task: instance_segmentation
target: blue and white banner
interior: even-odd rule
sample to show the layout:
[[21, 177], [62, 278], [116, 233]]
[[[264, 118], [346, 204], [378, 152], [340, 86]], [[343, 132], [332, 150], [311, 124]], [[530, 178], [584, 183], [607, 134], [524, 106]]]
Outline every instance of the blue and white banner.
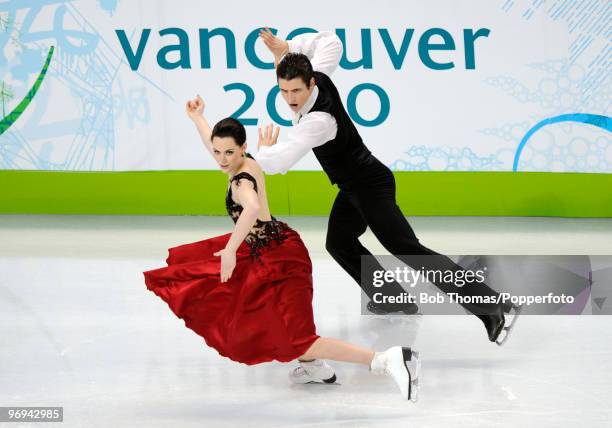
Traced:
[[[395, 171], [533, 171], [612, 172], [611, 106], [612, 94], [612, 3], [604, 0], [505, 0], [372, 2], [312, 0], [306, 3], [178, 0], [12, 0], [0, 2], [0, 99], [2, 106], [0, 129], [0, 169], [108, 171], [216, 168], [185, 113], [184, 102], [200, 93], [206, 102], [206, 115], [212, 122], [232, 114], [246, 124], [251, 152], [257, 150], [257, 127], [273, 122], [288, 127], [291, 112], [278, 95], [271, 56], [257, 37], [258, 28], [269, 25], [283, 39], [308, 31], [333, 30], [343, 40], [345, 51], [339, 68], [332, 75], [368, 147]], [[311, 153], [294, 167], [303, 170], [321, 169]]]

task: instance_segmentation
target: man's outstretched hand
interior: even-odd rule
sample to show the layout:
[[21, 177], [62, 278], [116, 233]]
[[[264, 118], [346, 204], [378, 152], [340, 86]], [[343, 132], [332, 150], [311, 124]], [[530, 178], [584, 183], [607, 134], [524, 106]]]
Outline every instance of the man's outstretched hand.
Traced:
[[284, 55], [289, 52], [289, 47], [288, 42], [277, 37], [272, 33], [270, 29], [266, 27], [266, 28], [260, 30], [259, 35], [268, 49], [269, 49], [274, 56], [275, 60], [275, 67], [282, 57]]
[[266, 126], [264, 131], [262, 131], [262, 127], [258, 128], [259, 132], [258, 148], [265, 146], [273, 146], [277, 141], [280, 129], [280, 127], [275, 127], [271, 124]]

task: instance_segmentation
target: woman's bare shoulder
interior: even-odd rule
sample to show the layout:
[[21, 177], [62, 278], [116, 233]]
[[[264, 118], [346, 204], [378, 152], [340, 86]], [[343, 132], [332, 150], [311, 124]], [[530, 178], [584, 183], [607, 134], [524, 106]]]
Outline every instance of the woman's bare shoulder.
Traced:
[[240, 169], [239, 173], [245, 172], [253, 177], [257, 182], [258, 189], [265, 186], [265, 179], [263, 171], [256, 161], [249, 158], [247, 158], [244, 163], [243, 167]]
[[245, 166], [242, 170], [250, 174], [256, 178], [258, 182], [264, 179], [264, 175], [263, 171], [256, 161], [252, 159], [248, 158], [245, 161]]

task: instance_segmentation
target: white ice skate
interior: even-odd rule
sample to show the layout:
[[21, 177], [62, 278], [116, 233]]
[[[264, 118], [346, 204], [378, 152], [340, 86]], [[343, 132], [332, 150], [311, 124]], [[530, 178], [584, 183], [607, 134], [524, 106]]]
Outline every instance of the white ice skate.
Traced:
[[[523, 305], [517, 306], [513, 305], [510, 311], [505, 314], [505, 321], [504, 326], [495, 341], [498, 346], [502, 346], [506, 342], [519, 316], [523, 309]], [[510, 318], [507, 317], [510, 316]]]
[[376, 374], [388, 374], [393, 378], [399, 387], [403, 397], [414, 402], [418, 401], [418, 396], [420, 373], [420, 360], [419, 353], [408, 347], [394, 346], [383, 352], [376, 352], [369, 369]]
[[290, 381], [297, 384], [318, 383], [325, 383], [330, 384], [336, 382], [336, 376], [332, 368], [323, 360], [319, 359], [307, 362], [299, 362], [300, 365], [294, 369], [290, 371], [289, 376]]

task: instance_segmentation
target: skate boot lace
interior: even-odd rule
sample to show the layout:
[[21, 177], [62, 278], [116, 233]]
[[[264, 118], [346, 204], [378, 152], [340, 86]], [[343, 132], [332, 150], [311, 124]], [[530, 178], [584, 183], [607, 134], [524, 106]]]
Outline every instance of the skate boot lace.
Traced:
[[297, 377], [310, 376], [311, 374], [306, 368], [301, 365], [300, 365], [293, 370], [294, 375]]
[[388, 366], [387, 357], [386, 355], [381, 353], [382, 354], [377, 355], [377, 359], [376, 364], [374, 364], [371, 368], [372, 373], [379, 375], [383, 375], [386, 374], [390, 375], [391, 373], [389, 370]]

